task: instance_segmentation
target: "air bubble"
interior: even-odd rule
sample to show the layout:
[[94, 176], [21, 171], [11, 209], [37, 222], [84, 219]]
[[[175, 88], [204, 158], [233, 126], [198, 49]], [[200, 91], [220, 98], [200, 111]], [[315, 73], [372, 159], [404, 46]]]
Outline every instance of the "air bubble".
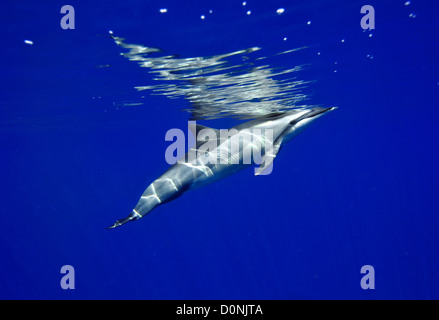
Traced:
[[285, 11], [285, 9], [284, 8], [281, 8], [277, 9], [276, 13], [279, 15], [283, 14]]

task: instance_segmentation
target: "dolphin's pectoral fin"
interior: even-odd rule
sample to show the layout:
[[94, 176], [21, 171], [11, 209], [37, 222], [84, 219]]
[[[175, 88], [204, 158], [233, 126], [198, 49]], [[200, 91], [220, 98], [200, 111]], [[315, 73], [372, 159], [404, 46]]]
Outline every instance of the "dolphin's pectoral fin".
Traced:
[[264, 162], [256, 169], [255, 170], [255, 176], [263, 175], [267, 175], [272, 172], [272, 169], [274, 158], [273, 158], [268, 161], [267, 162], [264, 158]]
[[257, 168], [255, 168], [255, 176], [262, 175], [267, 175], [271, 173], [273, 168], [273, 162], [279, 152], [281, 148], [281, 144], [274, 144], [272, 150], [267, 150], [262, 160], [260, 166]]
[[268, 175], [272, 172], [273, 168], [273, 162], [280, 150], [285, 137], [290, 133], [291, 125], [286, 128], [274, 142], [272, 145], [267, 145], [266, 148], [265, 153], [262, 159], [260, 166], [257, 168], [255, 168], [255, 176], [262, 175]]

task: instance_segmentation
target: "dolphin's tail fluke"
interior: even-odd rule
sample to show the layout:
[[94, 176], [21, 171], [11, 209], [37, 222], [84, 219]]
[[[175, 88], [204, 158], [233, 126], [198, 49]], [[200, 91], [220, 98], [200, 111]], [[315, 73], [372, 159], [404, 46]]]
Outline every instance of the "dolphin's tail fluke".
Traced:
[[112, 229], [118, 227], [127, 223], [131, 221], [134, 221], [143, 217], [134, 210], [133, 211], [130, 215], [123, 219], [118, 220], [112, 225], [106, 228], [107, 229]]

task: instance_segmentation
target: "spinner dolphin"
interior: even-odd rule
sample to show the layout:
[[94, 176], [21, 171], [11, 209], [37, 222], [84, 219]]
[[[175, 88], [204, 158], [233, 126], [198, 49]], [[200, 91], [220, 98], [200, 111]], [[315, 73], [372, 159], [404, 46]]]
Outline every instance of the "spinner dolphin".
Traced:
[[[278, 154], [283, 145], [289, 141], [315, 120], [335, 108], [326, 108], [316, 107], [311, 109], [295, 110], [284, 113], [268, 115], [252, 121], [246, 122], [234, 128], [234, 134], [219, 143], [217, 147], [209, 151], [219, 161], [207, 161], [206, 157], [194, 157], [190, 160], [189, 154], [197, 150], [200, 141], [186, 154], [184, 158], [173, 165], [167, 171], [148, 186], [130, 215], [123, 219], [116, 221], [110, 228], [114, 228], [131, 221], [140, 219], [160, 205], [175, 199], [192, 189], [198, 188], [231, 175], [250, 166], [258, 164], [252, 157], [252, 162], [246, 163], [242, 160], [250, 154], [258, 153], [262, 155], [262, 160], [259, 167], [255, 172], [255, 176], [261, 174], [266, 170], [270, 170], [273, 160]], [[254, 132], [262, 132], [259, 130], [271, 130], [273, 140], [268, 143], [260, 143], [258, 147], [253, 142], [256, 136]], [[239, 148], [231, 148], [233, 138], [239, 136], [243, 137]], [[197, 126], [193, 135], [198, 136], [199, 131], [209, 129], [202, 126]], [[247, 133], [242, 136], [242, 132]]]
[[[300, 67], [279, 72], [266, 65], [261, 66], [249, 65], [247, 55], [259, 50], [259, 47], [211, 57], [181, 58], [171, 55], [163, 55], [159, 49], [125, 43], [123, 39], [110, 34], [118, 46], [129, 50], [121, 55], [148, 69], [150, 73], [156, 74], [155, 80], [165, 80], [159, 85], [135, 87], [140, 91], [147, 90], [173, 98], [182, 97], [189, 101], [192, 106], [191, 113], [194, 120], [205, 120], [224, 117], [238, 117], [244, 119], [253, 119], [230, 129], [225, 137], [221, 134], [223, 130], [214, 129], [198, 125], [191, 126], [191, 130], [196, 142], [187, 153], [147, 187], [132, 212], [125, 218], [116, 221], [110, 228], [115, 228], [129, 222], [142, 218], [158, 206], [176, 199], [189, 190], [195, 189], [229, 176], [250, 166], [260, 165], [255, 169], [255, 175], [266, 174], [272, 170], [274, 160], [283, 146], [316, 119], [335, 109], [298, 105], [306, 96], [297, 92], [306, 82], [295, 80], [278, 80], [277, 77], [298, 71]], [[229, 64], [224, 60], [239, 57], [246, 63], [237, 65]], [[206, 138], [203, 132], [215, 142], [214, 147], [203, 149]], [[283, 53], [289, 53], [297, 50], [290, 50]], [[259, 56], [258, 60], [265, 60]]]

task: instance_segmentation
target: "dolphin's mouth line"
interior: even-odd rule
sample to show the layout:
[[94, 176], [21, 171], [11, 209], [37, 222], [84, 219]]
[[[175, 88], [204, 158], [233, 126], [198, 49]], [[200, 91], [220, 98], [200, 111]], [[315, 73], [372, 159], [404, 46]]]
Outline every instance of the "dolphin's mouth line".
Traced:
[[312, 118], [325, 113], [333, 110], [337, 108], [335, 107], [332, 107], [328, 108], [322, 108], [319, 110], [313, 110], [309, 113], [304, 116], [304, 118], [309, 119], [307, 118]]
[[328, 108], [319, 108], [317, 111], [316, 108], [296, 119], [290, 122], [290, 125], [295, 125], [299, 122], [306, 119], [310, 119], [325, 113], [333, 110], [337, 108], [335, 107], [332, 107]]

